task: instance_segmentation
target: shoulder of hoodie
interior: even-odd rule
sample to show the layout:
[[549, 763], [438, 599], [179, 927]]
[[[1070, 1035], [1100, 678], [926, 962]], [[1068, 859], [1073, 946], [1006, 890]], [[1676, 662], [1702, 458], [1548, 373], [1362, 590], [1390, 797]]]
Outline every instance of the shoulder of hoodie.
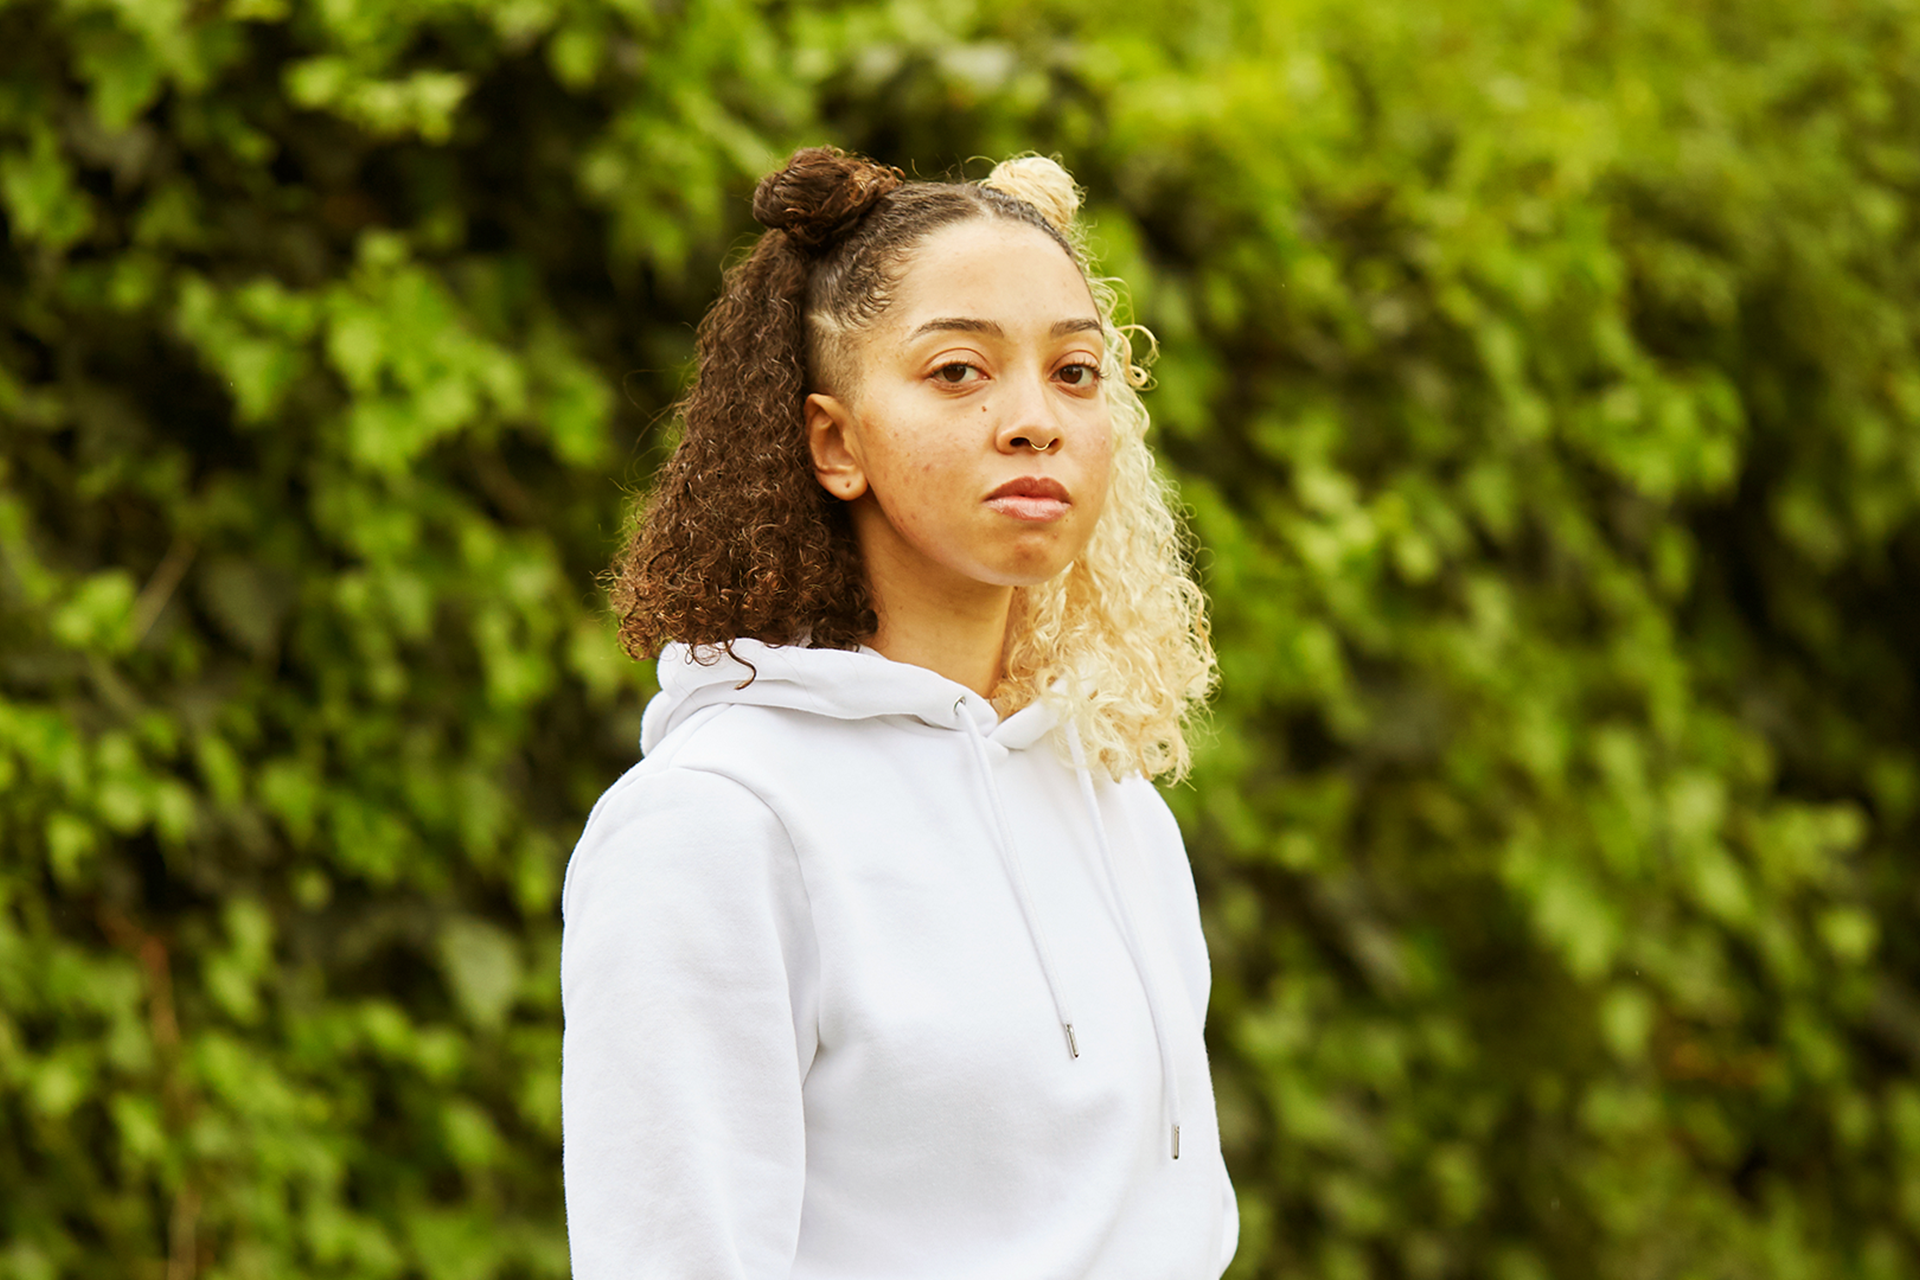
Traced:
[[[859, 749], [888, 750], [870, 737], [877, 730], [916, 726], [909, 716], [874, 717], [852, 722], [826, 718], [802, 709], [746, 703], [726, 703], [700, 709], [662, 738], [628, 776], [633, 777], [699, 772], [725, 777], [758, 798], [755, 776], [833, 740], [842, 749], [866, 737], [873, 745], [860, 744]], [[1184, 857], [1184, 842], [1177, 822], [1156, 784], [1140, 773], [1130, 773], [1117, 780], [1100, 782], [1100, 789], [1114, 792], [1125, 820], [1138, 836], [1157, 846], [1170, 845]], [[1062, 752], [1047, 739], [1026, 748], [1066, 770], [1073, 768]], [[923, 733], [939, 735], [948, 731], [922, 728]]]
[[794, 863], [794, 845], [778, 815], [747, 785], [721, 771], [683, 765], [668, 768], [651, 756], [630, 767], [595, 803], [567, 865], [562, 892], [562, 913], [583, 875], [593, 879], [596, 868], [640, 864], [659, 856], [677, 860], [688, 849], [700, 852], [696, 862], [723, 880], [736, 876], [756, 865], [771, 871], [771, 863]]
[[[793, 848], [782, 819], [754, 781], [755, 774], [772, 766], [791, 745], [780, 740], [797, 714], [781, 708], [725, 703], [699, 709], [666, 735], [602, 794], [593, 807], [575, 849], [574, 862], [597, 855], [608, 845], [633, 843], [620, 833], [645, 831], [644, 843], [656, 847], [668, 842], [708, 847], [743, 842]], [[797, 713], [802, 723], [813, 718]]]
[[1169, 887], [1183, 886], [1191, 894], [1193, 886], [1192, 874], [1181, 829], [1159, 788], [1142, 774], [1134, 773], [1110, 784], [1118, 799], [1127, 823], [1148, 863], [1172, 882]]
[[1159, 837], [1181, 841], [1181, 835], [1177, 821], [1159, 788], [1141, 773], [1132, 773], [1110, 783], [1129, 817], [1151, 826]]
[[664, 735], [635, 767], [644, 774], [702, 770], [724, 775], [757, 793], [756, 778], [789, 770], [793, 761], [835, 743], [834, 750], [885, 750], [875, 740], [875, 729], [899, 726], [908, 716], [879, 716], [850, 721], [823, 715], [805, 708], [747, 702], [724, 702], [698, 708]]
[[[699, 794], [705, 802], [751, 798], [753, 807], [771, 813], [752, 778], [761, 759], [778, 755], [778, 744], [768, 739], [778, 736], [782, 709], [725, 703], [699, 709], [668, 733], [603, 794], [588, 818], [588, 828], [619, 815], [659, 804], [659, 798], [682, 794]], [[731, 812], [732, 806], [720, 803], [715, 809]]]
[[[826, 719], [800, 709], [744, 703], [722, 703], [698, 710], [671, 731], [607, 790], [595, 805], [582, 838], [611, 822], [623, 825], [671, 800], [700, 795], [713, 822], [731, 824], [747, 816], [727, 799], [751, 797], [750, 808], [777, 827], [783, 825], [755, 778], [822, 746], [830, 736], [843, 748], [864, 737], [870, 740], [861, 750], [887, 750], [868, 736], [883, 725], [897, 731], [909, 717], [879, 717], [853, 722]], [[1171, 850], [1184, 870], [1184, 845], [1178, 825], [1156, 785], [1138, 773], [1100, 784], [1100, 790], [1113, 792], [1124, 821], [1144, 849]], [[1066, 770], [1072, 767], [1050, 742], [1029, 747]]]

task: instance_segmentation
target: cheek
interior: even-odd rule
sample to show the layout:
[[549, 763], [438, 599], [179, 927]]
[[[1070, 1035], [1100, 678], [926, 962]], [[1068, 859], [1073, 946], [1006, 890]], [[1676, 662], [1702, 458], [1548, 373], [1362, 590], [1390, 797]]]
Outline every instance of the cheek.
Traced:
[[1096, 496], [1098, 505], [1103, 508], [1111, 487], [1116, 446], [1110, 425], [1103, 423], [1100, 431], [1095, 437], [1088, 451], [1084, 483], [1089, 494]]
[[871, 477], [883, 500], [897, 497], [901, 500], [921, 504], [940, 496], [948, 489], [963, 485], [965, 458], [955, 442], [945, 440], [930, 431], [888, 439], [871, 460]]
[[884, 457], [876, 458], [870, 472], [870, 483], [881, 508], [898, 531], [915, 540], [936, 532], [962, 499], [966, 484], [956, 459], [945, 455], [936, 442], [920, 441], [888, 449]]

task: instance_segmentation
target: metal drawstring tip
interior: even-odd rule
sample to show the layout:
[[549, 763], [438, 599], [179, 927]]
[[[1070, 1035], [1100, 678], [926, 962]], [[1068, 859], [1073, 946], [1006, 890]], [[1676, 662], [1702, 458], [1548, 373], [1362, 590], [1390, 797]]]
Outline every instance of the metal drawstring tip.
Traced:
[[1178, 1160], [1180, 1153], [1180, 1127], [1176, 1124], [1172, 1126], [1172, 1159]]
[[1077, 1059], [1079, 1055], [1077, 1043], [1072, 1025], [1068, 1023], [1063, 1023], [1069, 1047], [1071, 1057]]

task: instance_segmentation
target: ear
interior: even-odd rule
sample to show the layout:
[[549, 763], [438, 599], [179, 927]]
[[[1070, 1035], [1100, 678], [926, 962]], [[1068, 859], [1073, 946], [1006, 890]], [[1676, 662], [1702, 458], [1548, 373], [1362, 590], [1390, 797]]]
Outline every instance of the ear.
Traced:
[[852, 501], [862, 496], [869, 488], [858, 450], [857, 424], [849, 406], [837, 397], [815, 392], [807, 397], [804, 408], [809, 447], [817, 480], [830, 494], [844, 501]]

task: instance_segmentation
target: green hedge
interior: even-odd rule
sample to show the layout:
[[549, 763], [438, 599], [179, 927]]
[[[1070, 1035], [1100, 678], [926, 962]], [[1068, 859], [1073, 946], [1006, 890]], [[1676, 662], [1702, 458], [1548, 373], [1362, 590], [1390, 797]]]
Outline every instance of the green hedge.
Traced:
[[0, 1277], [560, 1276], [567, 1270], [558, 1175], [557, 885], [591, 799], [630, 761], [650, 674], [618, 657], [594, 584], [661, 443], [719, 261], [745, 243], [750, 183], [795, 144], [831, 140], [928, 174], [1029, 148], [1058, 152], [1089, 186], [1098, 247], [1166, 348], [1151, 404], [1200, 541], [1226, 679], [1194, 785], [1173, 791], [1198, 869], [1217, 976], [1211, 1035], [1228, 1157], [1243, 1201], [1242, 1277], [1899, 1277], [1920, 1273], [1920, 969], [1911, 860], [1920, 838], [1920, 12], [1904, 0], [1353, 5], [1277, 0], [1160, 5], [1122, 25], [1074, 5], [634, 3], [629, 0], [16, 0], [0, 4], [0, 1147]]

